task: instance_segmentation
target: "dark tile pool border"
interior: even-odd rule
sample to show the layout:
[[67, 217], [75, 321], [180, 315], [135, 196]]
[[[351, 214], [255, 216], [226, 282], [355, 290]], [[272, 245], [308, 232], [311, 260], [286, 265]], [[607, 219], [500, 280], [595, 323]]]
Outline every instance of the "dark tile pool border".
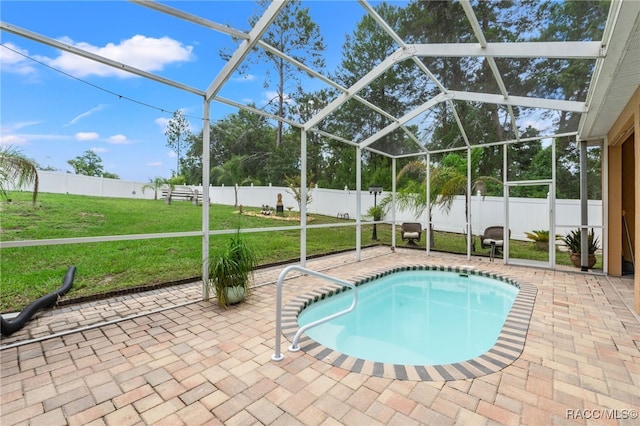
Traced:
[[[517, 287], [519, 291], [495, 344], [489, 351], [475, 358], [460, 363], [437, 365], [398, 365], [369, 361], [345, 355], [324, 346], [303, 334], [299, 342], [300, 350], [313, 356], [319, 360], [353, 372], [378, 377], [383, 377], [401, 380], [426, 381], [445, 381], [469, 379], [479, 377], [499, 371], [516, 361], [523, 351], [538, 288], [524, 281], [517, 281], [492, 272], [486, 272], [472, 268], [432, 265], [411, 265], [393, 268], [356, 278], [351, 281], [357, 286], [394, 273], [415, 270], [441, 271], [492, 278]], [[300, 312], [310, 304], [345, 291], [346, 287], [332, 284], [304, 294], [293, 299], [284, 307], [282, 315], [282, 333], [291, 342], [298, 328], [297, 318]]]

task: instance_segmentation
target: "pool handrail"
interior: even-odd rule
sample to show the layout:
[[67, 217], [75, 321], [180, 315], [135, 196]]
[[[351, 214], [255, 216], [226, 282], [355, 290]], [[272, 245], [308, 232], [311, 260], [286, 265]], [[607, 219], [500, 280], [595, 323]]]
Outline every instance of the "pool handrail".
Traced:
[[276, 319], [275, 342], [275, 352], [271, 359], [278, 362], [285, 358], [281, 351], [281, 339], [282, 297], [282, 286], [286, 275], [291, 271], [295, 270], [320, 278], [328, 280], [343, 286], [351, 288], [354, 292], [354, 297], [351, 306], [344, 310], [307, 324], [299, 329], [296, 333], [289, 348], [290, 352], [299, 350], [298, 341], [301, 334], [307, 330], [330, 320], [353, 311], [357, 303], [357, 289], [355, 285], [349, 282], [297, 265], [291, 265], [282, 270], [278, 278], [277, 284], [276, 305]]

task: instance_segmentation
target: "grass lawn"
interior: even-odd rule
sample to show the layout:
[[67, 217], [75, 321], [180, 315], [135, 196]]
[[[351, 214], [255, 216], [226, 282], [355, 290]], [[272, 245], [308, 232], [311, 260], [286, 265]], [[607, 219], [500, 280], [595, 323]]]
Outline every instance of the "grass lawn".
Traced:
[[[122, 241], [11, 248], [0, 249], [0, 312], [20, 310], [32, 301], [58, 288], [68, 267], [73, 265], [77, 267], [74, 285], [65, 298], [88, 296], [124, 289], [157, 284], [201, 276], [201, 237], [184, 237], [144, 240]], [[201, 230], [201, 208], [184, 201], [175, 201], [169, 206], [162, 200], [140, 200], [41, 193], [35, 206], [30, 203], [30, 193], [11, 192], [12, 202], [0, 202], [0, 239], [4, 241], [195, 231]], [[299, 258], [300, 248], [299, 230], [246, 233], [247, 242], [256, 249], [260, 264], [269, 264]], [[232, 206], [210, 205], [210, 230], [297, 226], [298, 221], [282, 221], [264, 217], [238, 214]], [[307, 230], [307, 256], [355, 248], [355, 228], [342, 226]], [[464, 237], [458, 234], [436, 233], [435, 250], [464, 253], [466, 249]], [[391, 225], [377, 225], [378, 244], [391, 244]], [[536, 258], [532, 243], [512, 243], [511, 254], [521, 244], [522, 255], [516, 257]], [[345, 224], [344, 220], [314, 214], [310, 224]], [[210, 249], [213, 253], [228, 242], [228, 234], [210, 237]], [[362, 226], [362, 245], [371, 244], [372, 226]], [[398, 228], [396, 244], [403, 246]], [[558, 263], [564, 258], [563, 254], [558, 254]], [[245, 212], [260, 210], [245, 208]]]

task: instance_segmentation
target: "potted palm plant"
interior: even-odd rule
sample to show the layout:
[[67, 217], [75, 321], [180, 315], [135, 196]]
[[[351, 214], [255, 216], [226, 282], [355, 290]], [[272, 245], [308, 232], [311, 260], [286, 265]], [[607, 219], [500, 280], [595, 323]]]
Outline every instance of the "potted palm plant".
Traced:
[[549, 236], [550, 232], [547, 230], [534, 230], [530, 232], [525, 232], [526, 237], [533, 241], [535, 246], [535, 250], [545, 251], [549, 251]]
[[[574, 266], [581, 267], [581, 233], [580, 229], [575, 229], [562, 238], [561, 239], [569, 249], [570, 257]], [[593, 228], [588, 234], [588, 268], [592, 269], [596, 262], [595, 252], [599, 249], [599, 238], [595, 236]]]
[[257, 265], [257, 258], [254, 251], [241, 236], [239, 230], [231, 239], [227, 247], [217, 254], [210, 258], [209, 267], [209, 284], [215, 292], [219, 305], [224, 308], [236, 303], [243, 301], [250, 293], [250, 281], [253, 271]]

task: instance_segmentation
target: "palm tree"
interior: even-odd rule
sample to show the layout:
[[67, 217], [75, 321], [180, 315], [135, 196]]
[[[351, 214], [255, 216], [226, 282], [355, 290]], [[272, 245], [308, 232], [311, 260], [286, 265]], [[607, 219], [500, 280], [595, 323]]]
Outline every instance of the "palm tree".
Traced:
[[[416, 160], [408, 163], [401, 169], [396, 178], [397, 182], [405, 175], [416, 177], [409, 181], [407, 185], [399, 190], [397, 194], [396, 200], [399, 207], [404, 210], [414, 211], [416, 219], [422, 215], [427, 206], [426, 189], [426, 162]], [[438, 201], [439, 190], [433, 183], [430, 187], [429, 208], [430, 215], [429, 220], [431, 223], [433, 216], [432, 212]], [[430, 247], [433, 248], [434, 242], [433, 226], [431, 225], [429, 231], [429, 235]], [[386, 208], [388, 204], [393, 200], [388, 196], [381, 201], [380, 206]], [[438, 172], [438, 168], [430, 166], [430, 176], [432, 177]]]
[[[430, 212], [437, 204], [448, 214], [457, 195], [465, 195], [465, 217], [467, 217], [469, 209], [469, 199], [467, 192], [467, 160], [456, 153], [449, 153], [438, 166], [431, 166], [430, 173]], [[398, 203], [400, 207], [412, 209], [416, 212], [416, 216], [420, 216], [427, 206], [424, 187], [425, 183], [420, 184], [413, 182], [398, 193]], [[418, 161], [413, 161], [404, 166], [397, 175], [398, 180], [406, 174], [417, 173], [421, 181], [426, 178], [425, 173], [426, 167], [424, 162]], [[492, 176], [478, 176], [471, 183], [471, 193], [478, 191], [485, 192], [487, 183], [492, 182], [502, 185], [500, 180]], [[472, 149], [471, 156], [472, 170], [476, 168], [482, 153], [482, 149]], [[433, 233], [430, 229], [431, 242], [433, 243]], [[470, 226], [468, 238], [473, 235]]]
[[235, 193], [234, 207], [237, 207], [238, 203], [238, 185], [242, 185], [253, 182], [253, 179], [246, 177], [243, 168], [243, 163], [249, 157], [246, 155], [239, 156], [235, 155], [220, 166], [217, 166], [211, 169], [211, 175], [217, 184], [222, 184], [233, 185]]
[[144, 194], [145, 190], [149, 189], [154, 191], [154, 200], [158, 200], [158, 192], [162, 187], [163, 185], [167, 184], [167, 180], [163, 178], [159, 177], [156, 177], [153, 179], [150, 178], [148, 183], [143, 186], [142, 187], [142, 191]]
[[8, 193], [9, 185], [13, 184], [17, 189], [29, 184], [33, 184], [33, 203], [35, 204], [38, 195], [39, 181], [36, 165], [34, 161], [28, 158], [16, 149], [10, 146], [0, 147], [0, 194], [3, 198], [8, 199]]

